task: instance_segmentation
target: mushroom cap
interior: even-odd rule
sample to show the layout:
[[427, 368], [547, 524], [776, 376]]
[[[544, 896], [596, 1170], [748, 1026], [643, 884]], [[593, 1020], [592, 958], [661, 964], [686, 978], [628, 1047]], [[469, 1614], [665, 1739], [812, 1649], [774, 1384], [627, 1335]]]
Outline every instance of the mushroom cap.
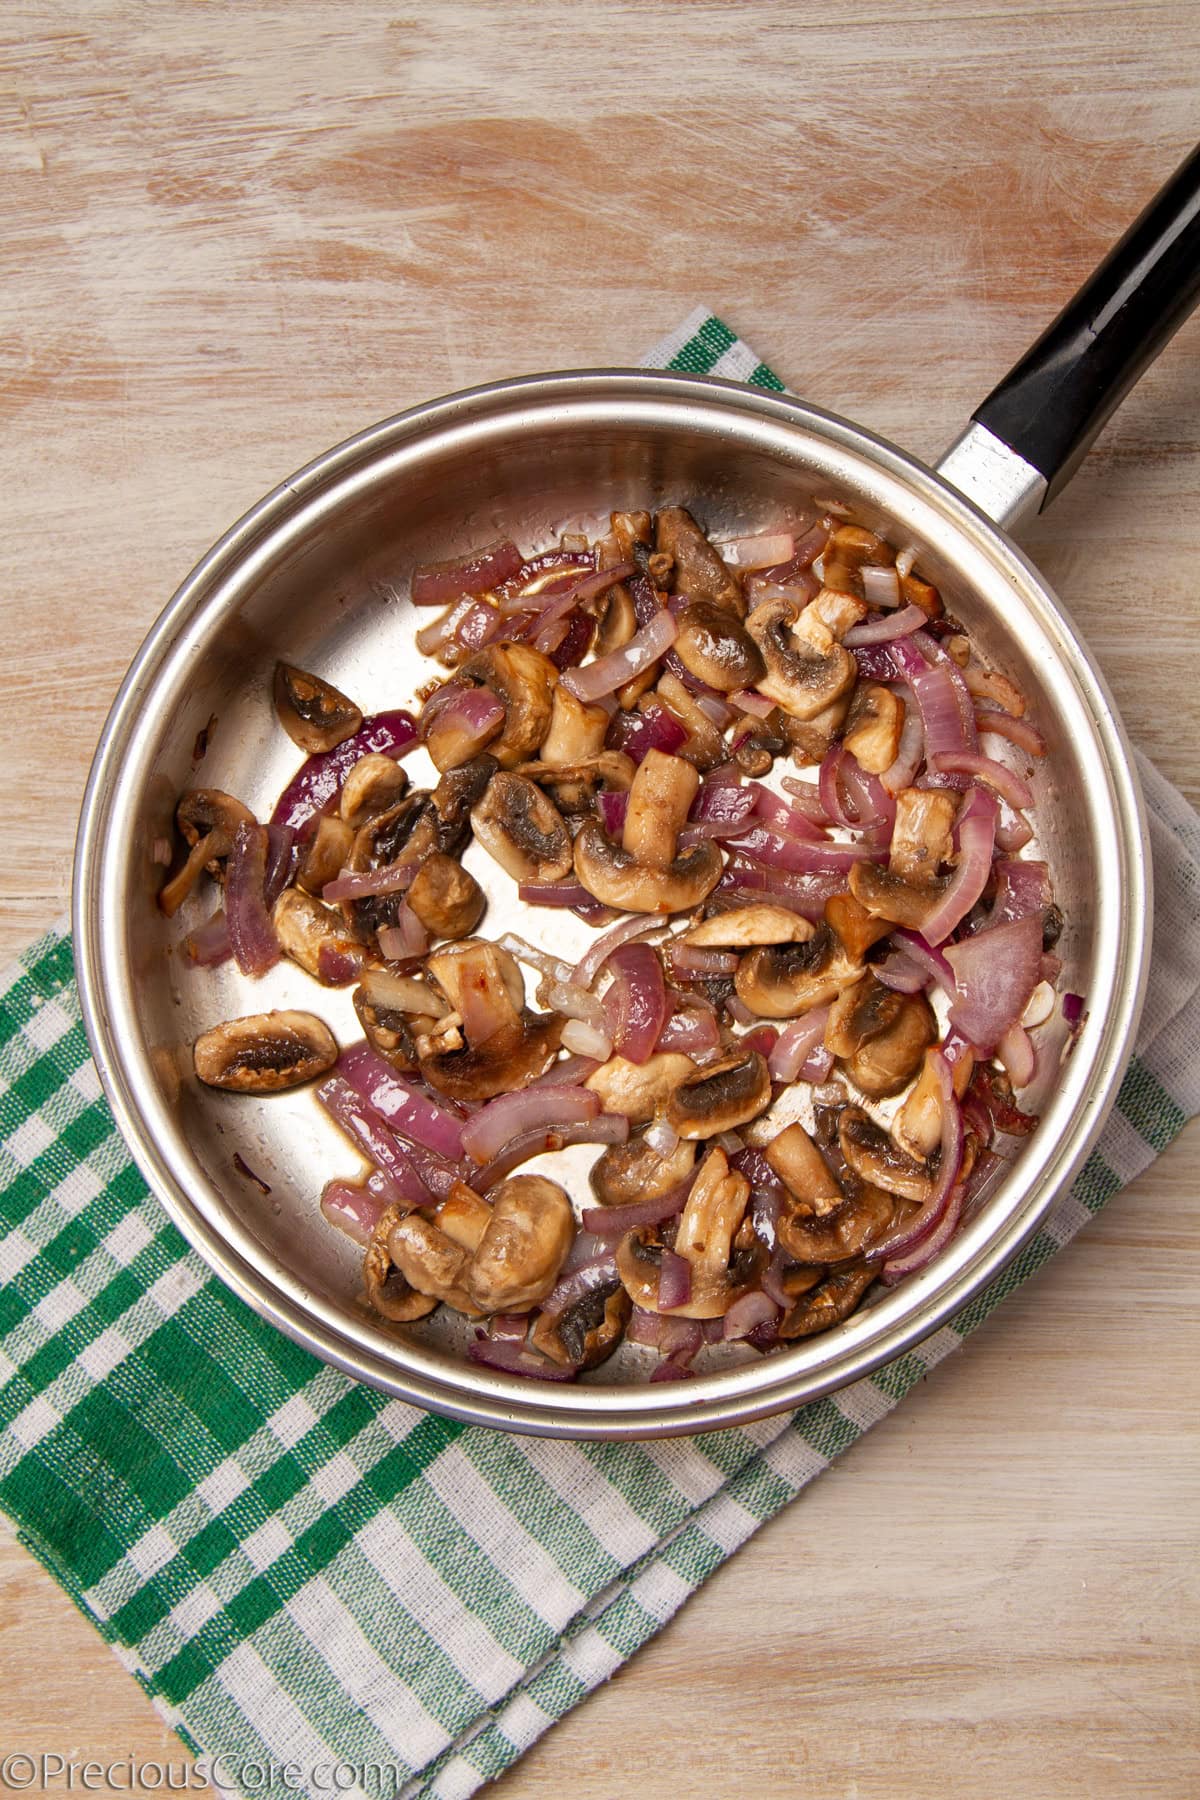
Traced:
[[318, 900], [294, 887], [285, 887], [276, 901], [272, 914], [275, 931], [284, 954], [325, 986], [341, 986], [357, 978], [365, 960], [363, 945], [347, 932], [342, 913], [323, 906]]
[[555, 1315], [539, 1313], [535, 1318], [530, 1334], [530, 1344], [561, 1366], [589, 1369], [596, 1367], [610, 1356], [621, 1340], [633, 1305], [618, 1277], [614, 1277], [610, 1283], [587, 1293]]
[[917, 1073], [926, 1050], [938, 1042], [939, 1030], [935, 1014], [924, 994], [903, 994], [887, 989], [871, 973], [832, 1004], [824, 1041], [862, 1092], [870, 1098], [881, 1099], [900, 1092]]
[[484, 1313], [503, 1311], [520, 1312], [540, 1301], [551, 1291], [574, 1237], [575, 1221], [569, 1197], [559, 1184], [537, 1175], [518, 1175], [500, 1183], [490, 1194], [491, 1215], [466, 1273], [467, 1292]]
[[693, 599], [678, 615], [674, 652], [693, 676], [718, 692], [731, 692], [751, 686], [765, 674], [766, 668], [761, 652], [731, 608], [711, 600]]
[[407, 773], [394, 759], [376, 751], [363, 756], [350, 768], [343, 781], [338, 807], [340, 819], [356, 831], [370, 818], [389, 810], [406, 794], [410, 783]]
[[[813, 610], [814, 602], [801, 613], [793, 599], [773, 598], [762, 602], [747, 616], [746, 629], [760, 653], [767, 673], [756, 682], [757, 689], [794, 719], [810, 721], [845, 694], [857, 678], [855, 657], [838, 643], [832, 631]], [[805, 636], [791, 628], [804, 620]]]
[[527, 644], [512, 643], [488, 646], [469, 657], [459, 666], [458, 677], [491, 688], [505, 707], [505, 725], [500, 735], [489, 744], [489, 752], [503, 768], [512, 768], [529, 758], [540, 748], [550, 726], [553, 689], [558, 681], [558, 671], [551, 659]]
[[860, 1258], [891, 1226], [895, 1212], [895, 1203], [891, 1195], [867, 1183], [856, 1184], [858, 1191], [843, 1198], [837, 1206], [819, 1216], [785, 1208], [777, 1223], [777, 1238], [789, 1257], [801, 1264], [837, 1265]]
[[187, 844], [192, 848], [215, 831], [223, 834], [229, 841], [219, 854], [226, 854], [240, 824], [256, 824], [254, 814], [240, 801], [222, 790], [210, 789], [188, 789], [181, 794], [176, 807], [176, 823]]
[[599, 819], [587, 819], [581, 827], [574, 844], [574, 869], [580, 882], [594, 897], [619, 910], [651, 914], [665, 914], [691, 908], [706, 898], [719, 880], [723, 866], [720, 850], [712, 839], [699, 842], [678, 855], [664, 867], [655, 867], [639, 862], [619, 844], [608, 838]]
[[451, 857], [436, 853], [422, 864], [406, 892], [407, 905], [433, 937], [457, 940], [469, 936], [475, 929], [483, 915], [487, 902], [483, 891], [473, 876]]
[[418, 1210], [405, 1213], [395, 1221], [387, 1237], [387, 1254], [410, 1289], [435, 1303], [442, 1301], [469, 1317], [481, 1317], [482, 1312], [464, 1285], [471, 1261], [471, 1249], [445, 1231], [439, 1217], [430, 1218]]
[[603, 1111], [624, 1114], [632, 1126], [648, 1122], [664, 1109], [677, 1086], [697, 1069], [693, 1060], [679, 1052], [657, 1052], [640, 1065], [620, 1056], [612, 1057], [589, 1075], [583, 1085], [600, 1095]]
[[768, 903], [729, 907], [683, 933], [683, 942], [700, 947], [720, 947], [746, 948], [763, 945], [808, 941], [816, 931], [812, 923], [789, 909]]
[[[691, 1265], [691, 1291], [688, 1301], [670, 1309], [670, 1316], [703, 1320], [724, 1316], [731, 1305], [759, 1279], [768, 1251], [745, 1217], [751, 1187], [745, 1177], [730, 1170], [725, 1153], [715, 1146], [705, 1157], [675, 1230], [673, 1250]], [[632, 1300], [645, 1311], [659, 1312], [659, 1284], [664, 1246], [661, 1226], [648, 1226], [628, 1232], [617, 1245], [616, 1260], [621, 1279]]]
[[349, 824], [334, 815], [325, 814], [319, 816], [295, 877], [296, 884], [312, 895], [319, 896], [326, 884], [336, 879], [349, 858], [353, 843], [354, 834]]
[[655, 550], [673, 560], [675, 590], [697, 600], [703, 600], [731, 610], [740, 617], [745, 605], [738, 579], [723, 561], [690, 512], [685, 507], [668, 507], [660, 510], [655, 517]]
[[362, 711], [341, 692], [323, 679], [295, 666], [281, 661], [276, 665], [273, 688], [276, 711], [283, 728], [297, 745], [310, 754], [327, 752], [358, 731], [363, 721]]
[[734, 1129], [756, 1117], [771, 1103], [772, 1087], [766, 1061], [758, 1052], [731, 1054], [698, 1070], [677, 1087], [667, 1106], [667, 1120], [683, 1139], [709, 1138]]
[[420, 1070], [428, 1085], [451, 1099], [468, 1102], [481, 1101], [528, 1086], [547, 1071], [558, 1052], [564, 1021], [556, 1015], [539, 1015], [527, 1011], [511, 1026], [498, 1031], [481, 1045], [421, 1057]]
[[203, 1033], [194, 1043], [193, 1058], [196, 1075], [206, 1085], [235, 1092], [264, 1094], [286, 1090], [305, 1083], [326, 1072], [337, 1059], [338, 1046], [327, 1026], [311, 1013], [295, 1010], [281, 1010], [228, 1020]]
[[845, 948], [830, 927], [823, 923], [806, 942], [756, 947], [740, 960], [735, 977], [735, 989], [742, 1003], [761, 1018], [793, 1018], [827, 1003], [863, 976], [862, 964], [849, 957]]
[[804, 1295], [784, 1317], [777, 1328], [779, 1338], [789, 1341], [818, 1334], [843, 1321], [854, 1311], [862, 1297], [875, 1279], [878, 1271], [867, 1263], [856, 1262], [831, 1271], [819, 1285]]
[[838, 1122], [839, 1145], [847, 1164], [861, 1180], [901, 1198], [921, 1204], [929, 1200], [934, 1188], [934, 1179], [925, 1164], [915, 1160], [896, 1145], [885, 1131], [861, 1108], [849, 1105], [842, 1108]]
[[859, 680], [853, 691], [843, 736], [845, 746], [855, 757], [862, 769], [871, 774], [883, 775], [896, 760], [905, 719], [905, 703], [889, 686]]
[[364, 1256], [363, 1274], [367, 1302], [382, 1316], [397, 1322], [408, 1322], [427, 1316], [438, 1304], [437, 1298], [417, 1291], [410, 1284], [392, 1255], [391, 1238], [393, 1231], [406, 1215], [405, 1207], [394, 1205], [386, 1210], [377, 1222]]
[[670, 1155], [661, 1155], [642, 1137], [631, 1137], [626, 1143], [608, 1147], [592, 1166], [589, 1178], [594, 1195], [602, 1205], [616, 1207], [656, 1198], [666, 1194], [686, 1180], [695, 1164], [696, 1152], [694, 1142], [681, 1138]]
[[484, 794], [471, 811], [471, 820], [476, 838], [517, 882], [554, 882], [566, 876], [572, 868], [572, 847], [570, 835], [560, 812], [546, 793], [527, 777], [502, 769], [493, 776]]
[[356, 988], [352, 997], [355, 1011], [367, 1040], [376, 1051], [398, 1071], [412, 1071], [418, 1066], [415, 1039], [417, 1016], [371, 1001], [361, 986]]

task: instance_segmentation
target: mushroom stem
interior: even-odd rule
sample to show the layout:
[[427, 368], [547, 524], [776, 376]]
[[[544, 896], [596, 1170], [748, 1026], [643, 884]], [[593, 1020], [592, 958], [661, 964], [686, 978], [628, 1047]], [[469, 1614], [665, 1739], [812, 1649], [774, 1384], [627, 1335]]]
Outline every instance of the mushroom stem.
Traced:
[[622, 838], [623, 848], [642, 865], [665, 867], [674, 860], [678, 834], [686, 820], [699, 785], [699, 775], [694, 766], [681, 758], [652, 749], [641, 762], [630, 789]]

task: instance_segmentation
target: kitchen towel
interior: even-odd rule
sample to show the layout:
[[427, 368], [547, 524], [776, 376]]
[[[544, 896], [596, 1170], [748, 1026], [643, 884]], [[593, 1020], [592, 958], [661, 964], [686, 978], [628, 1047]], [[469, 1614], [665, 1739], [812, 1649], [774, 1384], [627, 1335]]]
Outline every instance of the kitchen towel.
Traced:
[[[745, 1539], [889, 1409], [1161, 1151], [1200, 1107], [1200, 819], [1150, 765], [1139, 762], [1150, 814], [1157, 895], [1154, 967], [1137, 1050], [1098, 1148], [1038, 1234], [995, 1282], [931, 1339], [872, 1376], [793, 1415], [693, 1439], [614, 1446], [516, 1438], [430, 1416], [354, 1383], [293, 1345], [227, 1293], [166, 1219], [129, 1157], [103, 1100], [80, 1020], [69, 938], [59, 929], [32, 946], [0, 986], [0, 1507], [221, 1786], [238, 1792], [463, 1797], [513, 1763], [547, 1728], [625, 1662]], [[696, 313], [646, 361], [781, 388], [779, 381], [719, 320]]]

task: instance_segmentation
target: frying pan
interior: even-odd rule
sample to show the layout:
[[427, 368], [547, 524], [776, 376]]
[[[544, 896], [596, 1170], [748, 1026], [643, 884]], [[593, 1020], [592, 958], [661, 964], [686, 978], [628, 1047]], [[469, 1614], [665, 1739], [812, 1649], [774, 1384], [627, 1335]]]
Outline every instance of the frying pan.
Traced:
[[[118, 1123], [147, 1181], [185, 1235], [232, 1291], [314, 1353], [395, 1396], [469, 1421], [544, 1434], [609, 1439], [696, 1431], [753, 1420], [836, 1389], [918, 1344], [972, 1298], [1030, 1237], [1084, 1160], [1113, 1102], [1137, 1024], [1149, 948], [1150, 874], [1144, 816], [1126, 739], [1105, 684], [1061, 605], [1006, 532], [1060, 489], [1109, 414], [1200, 296], [1200, 150], [1189, 157], [1059, 317], [981, 406], [935, 470], [855, 425], [794, 400], [715, 380], [621, 369], [544, 375], [477, 388], [392, 417], [331, 450], [281, 484], [216, 543], [169, 603], [136, 656], [106, 723], [87, 787], [77, 843], [73, 919], [82, 1009], [98, 1071]], [[1035, 777], [1039, 838], [1065, 918], [1062, 988], [1087, 996], [1086, 1023], [1066, 1059], [1065, 1027], [1045, 1027], [1039, 1076], [1024, 1102], [1043, 1116], [940, 1258], [827, 1334], [763, 1358], [734, 1345], [703, 1351], [693, 1381], [647, 1385], [649, 1353], [631, 1345], [578, 1384], [527, 1382], [467, 1363], [464, 1322], [443, 1308], [420, 1326], [397, 1329], [368, 1314], [360, 1298], [359, 1254], [320, 1218], [316, 1198], [329, 1175], [353, 1172], [355, 1157], [304, 1090], [259, 1100], [202, 1089], [191, 1072], [190, 1043], [219, 1019], [289, 1004], [322, 1012], [343, 1042], [357, 1034], [349, 1001], [283, 964], [254, 984], [231, 970], [186, 970], [175, 947], [192, 919], [164, 920], [156, 905], [155, 840], [169, 835], [177, 793], [198, 780], [233, 792], [264, 817], [295, 766], [295, 752], [274, 724], [269, 681], [278, 657], [320, 671], [369, 711], [410, 702], [429, 669], [416, 654], [407, 585], [413, 567], [507, 534], [527, 549], [554, 541], [564, 529], [600, 529], [610, 510], [671, 503], [687, 503], [717, 538], [789, 527], [829, 504], [919, 552], [919, 563], [984, 653], [1019, 683], [1050, 748]], [[527, 910], [473, 847], [467, 860], [492, 893], [486, 931], [514, 930], [571, 958], [591, 937], [580, 920]], [[577, 1147], [539, 1164], [577, 1195], [585, 1189], [587, 1153]]]

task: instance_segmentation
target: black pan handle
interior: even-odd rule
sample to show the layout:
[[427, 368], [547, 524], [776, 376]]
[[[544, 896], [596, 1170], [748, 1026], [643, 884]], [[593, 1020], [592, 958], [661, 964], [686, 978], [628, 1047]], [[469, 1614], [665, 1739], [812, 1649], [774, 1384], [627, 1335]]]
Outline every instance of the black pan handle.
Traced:
[[1040, 473], [1048, 483], [1042, 508], [1068, 480], [1109, 416], [1200, 300], [1200, 145], [1183, 162], [1066, 307], [973, 414], [973, 419]]

